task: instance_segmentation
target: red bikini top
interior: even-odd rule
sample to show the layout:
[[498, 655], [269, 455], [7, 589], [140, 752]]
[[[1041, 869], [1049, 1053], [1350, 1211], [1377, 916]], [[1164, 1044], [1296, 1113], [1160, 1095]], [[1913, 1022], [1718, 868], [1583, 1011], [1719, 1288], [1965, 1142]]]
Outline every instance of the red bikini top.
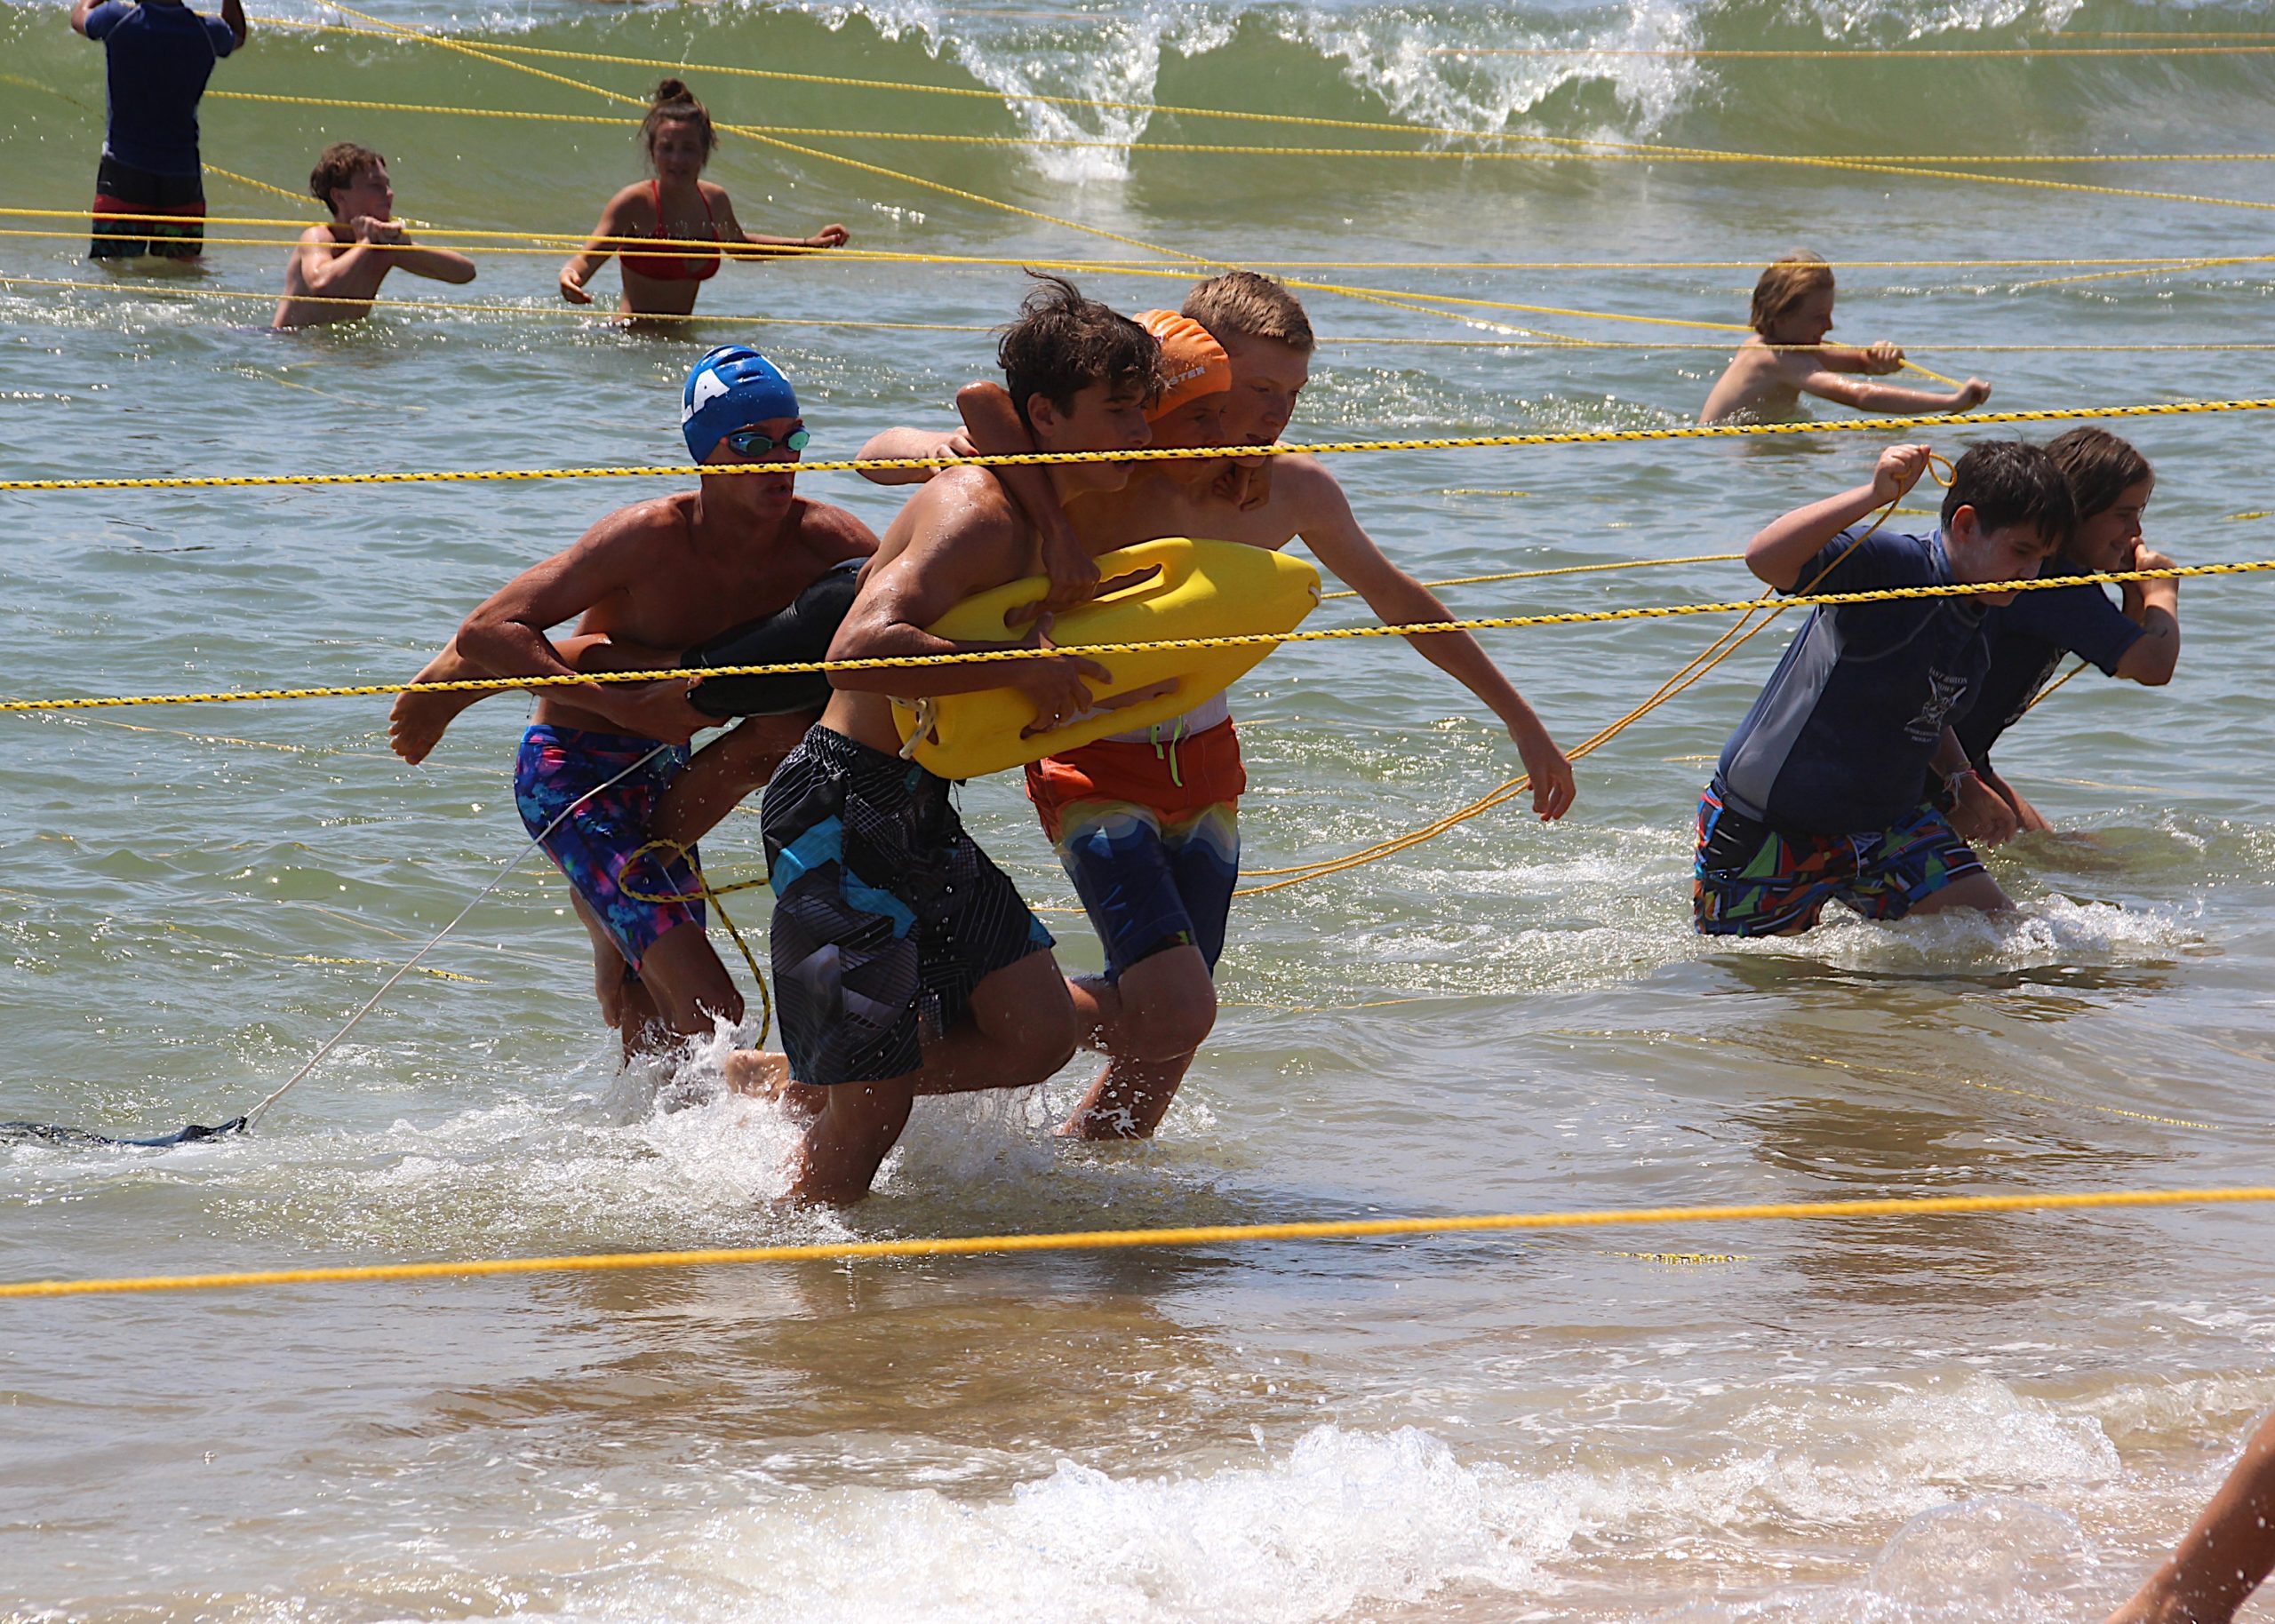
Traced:
[[[619, 255], [624, 268], [653, 280], [700, 282], [713, 277], [719, 269], [720, 257], [625, 251]], [[651, 179], [651, 189], [656, 211], [657, 227], [652, 235], [659, 241], [682, 241], [668, 235], [664, 229], [659, 181]], [[706, 197], [698, 188], [711, 230], [710, 242], [718, 241], [715, 218]]]

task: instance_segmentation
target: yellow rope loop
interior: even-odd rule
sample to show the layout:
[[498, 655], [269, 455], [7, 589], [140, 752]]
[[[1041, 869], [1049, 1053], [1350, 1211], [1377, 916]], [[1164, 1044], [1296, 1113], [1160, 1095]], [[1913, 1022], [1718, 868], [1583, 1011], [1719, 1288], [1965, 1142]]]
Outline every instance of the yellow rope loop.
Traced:
[[2101, 1211], [2263, 1203], [2275, 1199], [2275, 1186], [1890, 1198], [1447, 1216], [1323, 1221], [931, 1238], [725, 1248], [297, 1268], [234, 1272], [0, 1283], [0, 1300], [174, 1291], [239, 1289], [277, 1285], [355, 1283], [909, 1257], [938, 1257], [1477, 1233], [1534, 1232], [1684, 1224], [1785, 1221], [1800, 1222], [2048, 1212]]
[[[1808, 594], [1899, 510], [1900, 492], [1845, 549], [1784, 601], [1772, 606], [1766, 600], [1746, 609], [1740, 620], [1669, 678], [1640, 705], [1583, 741], [1567, 754], [1568, 762], [1583, 759], [1695, 684], [1793, 605], [1808, 600]], [[1278, 869], [1248, 871], [1256, 876], [1285, 876], [1236, 891], [1235, 896], [1257, 895], [1313, 881], [1388, 858], [1425, 843], [1513, 800], [1530, 785], [1529, 774], [1508, 779], [1469, 804], [1407, 832], [1345, 856]], [[1949, 462], [1930, 450], [1926, 469], [1930, 476], [1947, 487], [1952, 481], [1936, 466], [1950, 468]], [[1758, 624], [1749, 625], [1758, 609], [1766, 606], [1769, 611]]]
[[[636, 848], [623, 860], [614, 879], [621, 894], [638, 901], [665, 904], [702, 901], [708, 904], [730, 934], [758, 987], [762, 1006], [762, 1027], [755, 1042], [762, 1047], [771, 1031], [773, 1007], [768, 982], [748, 944], [705, 876], [691, 844], [659, 837]], [[625, 878], [642, 856], [657, 850], [668, 850], [674, 859], [686, 863], [697, 886], [696, 891], [682, 893], [653, 893], [638, 888]]]

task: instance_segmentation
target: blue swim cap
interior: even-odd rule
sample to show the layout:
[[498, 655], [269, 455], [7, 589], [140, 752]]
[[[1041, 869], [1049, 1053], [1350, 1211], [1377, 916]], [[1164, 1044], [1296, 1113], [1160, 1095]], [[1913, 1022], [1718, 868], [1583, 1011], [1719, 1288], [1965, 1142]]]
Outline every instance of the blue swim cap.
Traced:
[[690, 371], [682, 394], [682, 430], [692, 462], [702, 463], [726, 434], [763, 420], [801, 416], [793, 387], [781, 372], [756, 350], [742, 346], [723, 346], [709, 351]]

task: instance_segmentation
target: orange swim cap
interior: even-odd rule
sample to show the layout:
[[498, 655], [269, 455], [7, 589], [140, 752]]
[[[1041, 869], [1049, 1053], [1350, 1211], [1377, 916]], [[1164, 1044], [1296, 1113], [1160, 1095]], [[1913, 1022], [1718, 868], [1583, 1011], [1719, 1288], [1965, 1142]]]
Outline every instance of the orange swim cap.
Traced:
[[1153, 310], [1139, 313], [1134, 319], [1161, 343], [1165, 386], [1161, 395], [1145, 410], [1148, 423], [1156, 421], [1196, 398], [1232, 389], [1232, 374], [1228, 354], [1200, 322], [1170, 310]]

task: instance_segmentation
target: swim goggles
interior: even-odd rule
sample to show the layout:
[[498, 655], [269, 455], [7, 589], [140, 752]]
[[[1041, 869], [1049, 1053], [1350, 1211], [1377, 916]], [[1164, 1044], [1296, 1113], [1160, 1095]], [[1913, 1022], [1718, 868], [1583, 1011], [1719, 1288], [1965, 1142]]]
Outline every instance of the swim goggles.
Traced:
[[753, 429], [734, 431], [721, 436], [722, 440], [738, 458], [750, 458], [765, 454], [779, 447], [794, 452], [801, 452], [810, 444], [810, 432], [802, 426], [792, 431], [779, 442], [765, 433]]

